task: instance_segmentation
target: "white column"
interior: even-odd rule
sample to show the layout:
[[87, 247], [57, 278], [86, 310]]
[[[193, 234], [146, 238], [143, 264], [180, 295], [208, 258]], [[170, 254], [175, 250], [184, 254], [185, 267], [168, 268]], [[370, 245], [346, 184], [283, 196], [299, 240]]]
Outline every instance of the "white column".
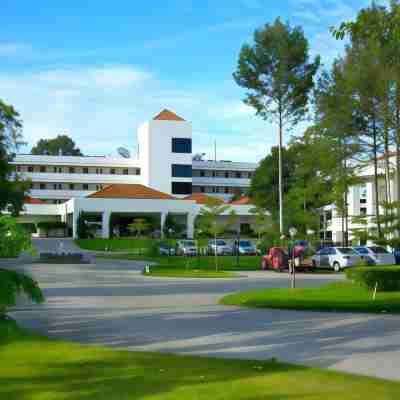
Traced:
[[165, 213], [161, 213], [160, 216], [160, 226], [161, 234], [161, 238], [164, 238], [164, 228], [166, 217], [167, 214]]
[[72, 214], [72, 225], [73, 235], [73, 239], [78, 239], [78, 226], [79, 210], [74, 210]]
[[111, 212], [109, 211], [104, 211], [102, 214], [102, 238], [104, 239], [108, 239], [110, 236], [110, 222]]
[[187, 237], [191, 239], [193, 238], [194, 234], [194, 225], [195, 215], [193, 214], [187, 214]]

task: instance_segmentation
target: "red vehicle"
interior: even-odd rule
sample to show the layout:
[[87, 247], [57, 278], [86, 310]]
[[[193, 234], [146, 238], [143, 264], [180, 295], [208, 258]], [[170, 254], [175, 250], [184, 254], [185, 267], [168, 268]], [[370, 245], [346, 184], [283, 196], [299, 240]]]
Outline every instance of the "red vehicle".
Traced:
[[[282, 271], [289, 268], [289, 264], [291, 263], [291, 259], [284, 248], [280, 247], [272, 247], [267, 255], [263, 256], [262, 261], [262, 269], [265, 270], [270, 269], [278, 271]], [[308, 270], [312, 269], [312, 264], [308, 260], [304, 260], [305, 247], [301, 245], [297, 245], [293, 247], [293, 252], [294, 262], [297, 269]]]
[[284, 248], [280, 247], [273, 247], [269, 249], [269, 253], [262, 258], [262, 270], [272, 269], [276, 270], [281, 271], [288, 268], [289, 262], [289, 258]]

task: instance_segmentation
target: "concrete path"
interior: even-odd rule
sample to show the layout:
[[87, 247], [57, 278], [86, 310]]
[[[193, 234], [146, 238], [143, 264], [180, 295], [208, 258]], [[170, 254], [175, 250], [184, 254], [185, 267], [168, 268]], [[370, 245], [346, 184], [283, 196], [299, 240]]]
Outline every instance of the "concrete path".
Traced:
[[[25, 269], [34, 275], [44, 290], [47, 301], [44, 305], [20, 305], [12, 315], [24, 326], [51, 337], [62, 338], [90, 344], [99, 344], [124, 348], [132, 350], [159, 351], [252, 359], [267, 359], [275, 357], [283, 361], [370, 375], [391, 379], [400, 379], [400, 316], [297, 312], [291, 311], [244, 309], [217, 305], [218, 299], [227, 293], [258, 288], [287, 287], [288, 283], [286, 274], [252, 272], [248, 278], [221, 280], [199, 280], [145, 278], [139, 274], [145, 263], [136, 262], [108, 261], [103, 260], [94, 265], [25, 265]], [[298, 286], [304, 287], [320, 285], [342, 277], [338, 275], [303, 275], [298, 275]]]

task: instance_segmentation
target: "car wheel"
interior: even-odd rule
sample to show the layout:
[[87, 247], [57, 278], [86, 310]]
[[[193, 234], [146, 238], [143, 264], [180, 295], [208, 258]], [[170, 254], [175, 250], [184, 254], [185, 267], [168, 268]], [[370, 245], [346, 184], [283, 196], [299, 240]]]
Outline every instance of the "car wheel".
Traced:
[[335, 272], [339, 272], [341, 271], [341, 267], [339, 263], [338, 262], [334, 262], [333, 267]]

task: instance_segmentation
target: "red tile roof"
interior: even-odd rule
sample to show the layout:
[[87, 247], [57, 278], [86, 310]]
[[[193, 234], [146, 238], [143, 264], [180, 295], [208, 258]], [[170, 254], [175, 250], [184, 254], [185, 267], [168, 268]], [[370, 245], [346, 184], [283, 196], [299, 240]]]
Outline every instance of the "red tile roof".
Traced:
[[247, 196], [243, 197], [239, 198], [241, 199], [235, 200], [230, 202], [230, 204], [235, 205], [247, 205], [252, 204], [251, 199]]
[[176, 200], [176, 198], [170, 195], [139, 184], [112, 184], [86, 197], [93, 198], [102, 198], [125, 199], [155, 199]]
[[167, 109], [165, 109], [163, 110], [152, 119], [155, 120], [160, 120], [179, 121], [185, 121], [185, 120], [177, 115], [173, 112]]
[[221, 204], [225, 202], [224, 201], [213, 196], [209, 196], [205, 194], [199, 193], [193, 193], [193, 194], [188, 196], [183, 199], [188, 200], [192, 200], [196, 202], [198, 204], [207, 204], [210, 200], [220, 200]]
[[43, 200], [26, 196], [25, 199], [25, 204], [45, 204], [47, 203], [43, 201]]

